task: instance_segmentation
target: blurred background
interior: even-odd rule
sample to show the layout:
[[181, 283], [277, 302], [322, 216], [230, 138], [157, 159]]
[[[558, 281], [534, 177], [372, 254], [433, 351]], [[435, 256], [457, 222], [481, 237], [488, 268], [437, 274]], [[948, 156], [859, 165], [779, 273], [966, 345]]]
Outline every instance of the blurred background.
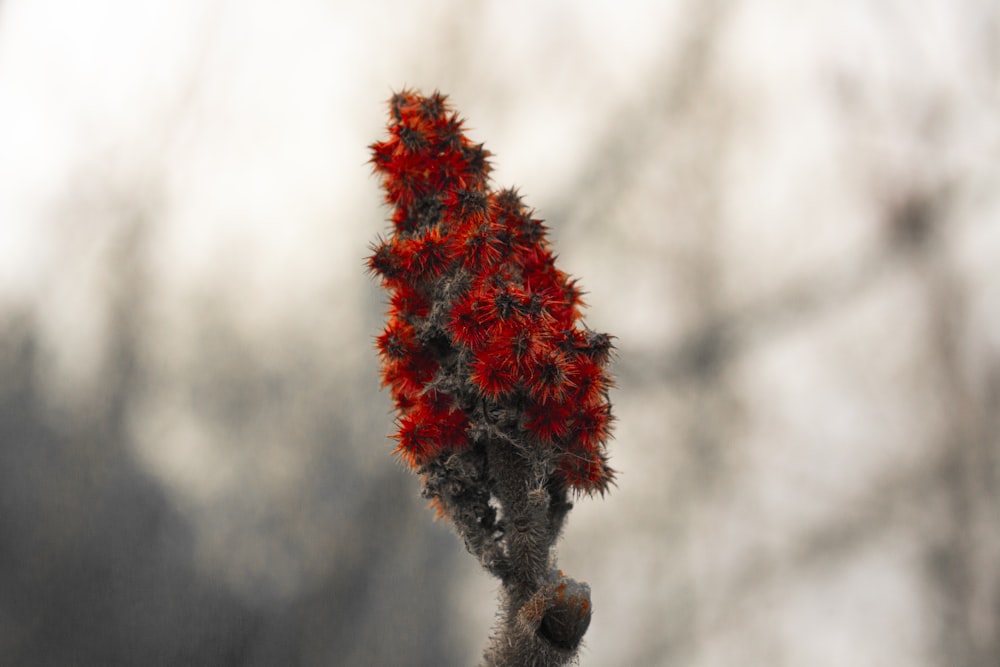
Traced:
[[617, 335], [616, 438], [609, 447], [620, 485], [605, 499], [580, 499], [560, 545], [560, 566], [593, 587], [595, 611], [581, 665], [997, 666], [1000, 654], [1000, 8], [994, 0], [559, 2], [391, 2], [168, 0], [1, 0], [0, 31], [0, 664], [13, 665], [460, 665], [476, 663], [491, 626], [496, 586], [419, 497], [419, 482], [390, 456], [391, 400], [379, 390], [373, 336], [381, 329], [383, 294], [364, 273], [363, 258], [389, 215], [368, 164], [368, 145], [383, 136], [388, 96], [402, 86], [446, 92], [494, 157], [496, 185], [516, 185], [550, 226], [561, 265], [587, 289], [589, 327]]

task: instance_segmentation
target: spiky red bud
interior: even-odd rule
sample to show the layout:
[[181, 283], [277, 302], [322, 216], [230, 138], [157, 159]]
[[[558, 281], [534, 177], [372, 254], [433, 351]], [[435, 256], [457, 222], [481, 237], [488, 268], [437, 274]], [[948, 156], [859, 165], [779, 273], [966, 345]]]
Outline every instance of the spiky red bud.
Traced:
[[[490, 152], [465, 136], [462, 122], [439, 92], [426, 97], [406, 89], [391, 96], [389, 138], [371, 145], [373, 170], [381, 176], [387, 202], [393, 206], [391, 236], [374, 243], [367, 265], [390, 292], [389, 322], [377, 341], [384, 383], [390, 387], [398, 412], [397, 453], [417, 469], [466, 446], [480, 447], [501, 428], [506, 439], [551, 455], [560, 484], [587, 492], [604, 491], [613, 478], [604, 449], [611, 423], [606, 394], [611, 382], [606, 370], [611, 339], [580, 327], [581, 292], [574, 281], [556, 267], [544, 224], [534, 216], [514, 189], [489, 190]], [[490, 421], [495, 414], [505, 415], [502, 423]]]

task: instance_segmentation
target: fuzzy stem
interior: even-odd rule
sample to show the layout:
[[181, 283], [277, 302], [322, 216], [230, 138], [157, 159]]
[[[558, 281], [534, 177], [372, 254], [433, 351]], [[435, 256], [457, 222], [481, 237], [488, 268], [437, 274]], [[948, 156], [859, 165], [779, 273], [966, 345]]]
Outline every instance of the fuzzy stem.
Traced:
[[491, 667], [522, 665], [554, 666], [572, 663], [591, 618], [590, 587], [564, 576], [556, 567], [554, 547], [571, 506], [564, 486], [554, 485], [546, 459], [497, 438], [447, 458], [442, 464], [430, 464], [423, 469], [424, 495], [436, 499], [452, 521], [470, 551], [484, 567], [501, 580], [499, 619], [484, 655], [484, 665]]

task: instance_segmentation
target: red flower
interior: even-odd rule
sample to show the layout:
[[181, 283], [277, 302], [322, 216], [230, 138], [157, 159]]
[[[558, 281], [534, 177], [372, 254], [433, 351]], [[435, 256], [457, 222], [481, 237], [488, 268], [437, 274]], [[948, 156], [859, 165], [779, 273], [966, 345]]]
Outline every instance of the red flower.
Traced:
[[429, 310], [429, 303], [426, 297], [412, 286], [406, 284], [402, 284], [395, 288], [391, 295], [389, 313], [390, 321], [397, 318], [405, 320], [426, 318]]
[[529, 405], [525, 412], [526, 419], [525, 428], [541, 442], [547, 444], [551, 444], [559, 442], [570, 433], [570, 421], [573, 415], [573, 408], [569, 405], [557, 402], [547, 403], [536, 402]]
[[489, 190], [490, 152], [467, 138], [461, 121], [439, 92], [425, 96], [405, 90], [390, 98], [389, 137], [372, 145], [372, 168], [381, 178], [386, 200], [392, 207], [392, 234], [374, 243], [367, 265], [390, 293], [387, 326], [376, 339], [384, 384], [389, 386], [398, 411], [397, 454], [418, 470], [462, 448], [484, 446], [487, 437], [548, 453], [561, 484], [578, 490], [603, 493], [614, 478], [604, 452], [612, 420], [606, 392], [612, 383], [606, 369], [610, 354], [610, 337], [585, 330], [580, 324], [581, 292], [574, 281], [556, 267], [544, 226], [513, 189]]
[[515, 369], [487, 351], [479, 355], [470, 365], [470, 379], [479, 389], [483, 397], [491, 400], [498, 401], [514, 392], [517, 387], [517, 377], [515, 373]]
[[528, 379], [528, 388], [531, 394], [541, 403], [545, 404], [564, 400], [575, 385], [570, 378], [570, 367], [565, 354], [558, 350], [551, 350], [538, 358], [531, 369], [531, 375]]
[[385, 363], [391, 364], [400, 362], [417, 352], [416, 333], [413, 327], [400, 318], [392, 318], [381, 335], [377, 339], [377, 347]]

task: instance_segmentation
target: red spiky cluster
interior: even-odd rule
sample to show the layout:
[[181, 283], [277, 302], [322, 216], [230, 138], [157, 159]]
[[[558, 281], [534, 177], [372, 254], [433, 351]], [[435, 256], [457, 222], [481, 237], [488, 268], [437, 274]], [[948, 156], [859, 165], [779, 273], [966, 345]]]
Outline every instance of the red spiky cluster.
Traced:
[[605, 446], [612, 418], [607, 391], [611, 383], [606, 367], [612, 347], [609, 336], [585, 329], [580, 323], [581, 293], [574, 281], [556, 267], [544, 226], [524, 205], [515, 190], [490, 191], [488, 151], [465, 136], [462, 122], [439, 92], [426, 97], [406, 90], [390, 98], [389, 138], [371, 146], [373, 170], [381, 176], [387, 202], [393, 207], [391, 235], [374, 243], [367, 265], [390, 293], [387, 325], [377, 340], [384, 384], [390, 387], [398, 414], [397, 453], [416, 469], [443, 455], [471, 446], [486, 438], [502, 438], [515, 446], [543, 448], [552, 453], [557, 474], [568, 486], [587, 492], [604, 491], [614, 476], [606, 461]]

